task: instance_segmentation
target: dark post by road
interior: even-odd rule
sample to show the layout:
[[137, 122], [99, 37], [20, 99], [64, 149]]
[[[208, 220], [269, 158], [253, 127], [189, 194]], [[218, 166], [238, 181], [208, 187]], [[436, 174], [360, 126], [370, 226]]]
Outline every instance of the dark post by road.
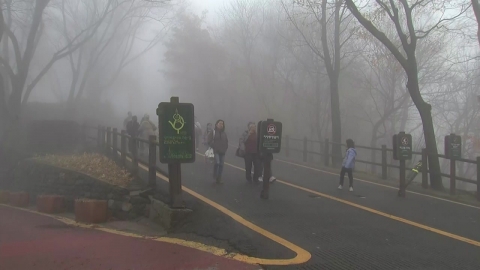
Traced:
[[455, 177], [456, 173], [456, 162], [455, 158], [451, 157], [450, 160], [450, 195], [454, 195], [455, 194], [456, 186], [456, 181]]
[[150, 187], [155, 188], [156, 186], [156, 160], [157, 162], [156, 155], [156, 146], [155, 141], [156, 143], [156, 137], [155, 135], [151, 135], [150, 137], [149, 135], [149, 171], [148, 184]]
[[101, 147], [101, 133], [102, 127], [100, 124], [97, 129], [97, 146], [99, 150]]
[[330, 146], [329, 139], [327, 138], [325, 139], [324, 154], [324, 163], [327, 168], [329, 165], [329, 144]]
[[112, 150], [113, 148], [112, 156], [115, 160], [118, 156], [118, 133], [117, 128], [114, 128], [112, 134]]
[[285, 137], [286, 143], [285, 142], [286, 151], [285, 149], [286, 157], [289, 157], [290, 153], [288, 152], [290, 151], [289, 148], [289, 135], [286, 135]]
[[480, 201], [480, 158], [478, 155], [476, 161], [477, 173], [477, 200]]
[[111, 127], [107, 127], [106, 132], [107, 135], [106, 140], [106, 144], [105, 149], [107, 157], [108, 156], [110, 156], [111, 152], [111, 147], [110, 149], [111, 143], [111, 137], [112, 133], [111, 131]]
[[262, 189], [260, 197], [263, 199], [268, 199], [269, 197], [269, 193], [270, 179], [272, 175], [271, 162], [273, 159], [273, 154], [269, 153], [265, 153], [263, 159], [264, 172], [263, 179], [263, 189]]
[[[387, 158], [387, 149], [386, 145], [382, 145], [381, 148], [382, 154], [381, 158], [383, 159], [381, 160], [382, 166], [382, 179], [385, 180], [387, 179], [388, 175]], [[374, 151], [373, 149], [372, 151]]]
[[[263, 188], [260, 195], [261, 199], [269, 199], [269, 192], [270, 180], [272, 173], [271, 165], [273, 158], [273, 153], [280, 153], [281, 149], [282, 131], [282, 123], [272, 119], [268, 119], [265, 121], [259, 121], [257, 127], [257, 131], [258, 151], [261, 155], [261, 159], [263, 163], [264, 174], [263, 175]], [[305, 136], [304, 143], [304, 161], [306, 161], [307, 155], [307, 139]]]
[[428, 189], [428, 153], [426, 148], [423, 148], [422, 151], [422, 187], [426, 189], [427, 187]]
[[181, 179], [181, 164], [179, 163], [169, 163], [168, 165], [169, 179], [169, 187], [171, 208], [184, 208], [185, 206], [183, 200], [182, 188]]
[[131, 135], [130, 140], [132, 140], [131, 144], [132, 146], [132, 172], [135, 176], [137, 174], [138, 170], [138, 147], [137, 142], [138, 144], [137, 138]]
[[403, 160], [400, 160], [400, 184], [398, 194], [399, 197], [405, 197], [406, 193], [405, 191], [406, 187], [406, 178], [405, 180], [406, 174], [406, 169], [405, 160], [401, 159]]
[[308, 145], [307, 144], [307, 140], [308, 140], [306, 136], [305, 135], [303, 142], [303, 161], [306, 162], [307, 162], [307, 154], [308, 148], [307, 150]]
[[126, 165], [126, 159], [127, 147], [126, 136], [126, 132], [125, 130], [121, 130], [121, 164], [124, 168]]

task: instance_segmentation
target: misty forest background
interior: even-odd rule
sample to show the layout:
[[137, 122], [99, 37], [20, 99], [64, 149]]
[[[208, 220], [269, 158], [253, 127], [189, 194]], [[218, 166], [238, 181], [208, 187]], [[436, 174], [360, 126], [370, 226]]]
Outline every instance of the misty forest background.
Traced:
[[[192, 102], [203, 126], [220, 118], [224, 119], [230, 136], [239, 136], [248, 121], [272, 118], [283, 122], [284, 133], [292, 137], [341, 142], [352, 137], [358, 145], [378, 147], [385, 143], [390, 149], [392, 135], [401, 131], [413, 134], [415, 151], [427, 147], [430, 153], [431, 187], [441, 188], [440, 168], [449, 167], [434, 155], [443, 152], [443, 137], [452, 132], [463, 136], [464, 158], [474, 159], [480, 149], [479, 57], [478, 17], [480, 13], [479, 0], [357, 0], [229, 0], [216, 12], [194, 13], [187, 1], [99, 0], [1, 0], [0, 5], [0, 130], [3, 145], [19, 140], [22, 128], [33, 119], [68, 119], [92, 125], [100, 124], [121, 128], [127, 112], [131, 111], [140, 118], [146, 113], [156, 120], [155, 110], [159, 102], [169, 100], [170, 96], [179, 96], [181, 102]], [[474, 178], [475, 168], [461, 166], [459, 175]], [[362, 152], [366, 160], [380, 160], [378, 154]], [[341, 147], [332, 147], [333, 154], [342, 155]]]

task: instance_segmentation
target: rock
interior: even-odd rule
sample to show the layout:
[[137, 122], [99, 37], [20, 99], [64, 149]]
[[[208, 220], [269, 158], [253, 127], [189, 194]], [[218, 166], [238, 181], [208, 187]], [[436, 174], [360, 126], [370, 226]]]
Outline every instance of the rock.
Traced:
[[80, 180], [76, 180], [75, 185], [81, 185], [85, 184], [85, 181], [82, 179], [78, 179]]
[[145, 210], [145, 205], [134, 205], [131, 212], [135, 213], [138, 216], [140, 216], [144, 214]]
[[131, 220], [136, 219], [137, 218], [137, 214], [132, 211], [133, 212], [129, 212], [128, 215], [128, 219]]
[[128, 193], [128, 191], [123, 188], [119, 187], [115, 187], [114, 190], [115, 193], [122, 195], [127, 195]]
[[142, 190], [130, 191], [130, 196], [136, 196], [149, 197], [147, 196], [152, 195], [154, 194], [154, 190], [150, 188], [148, 189]]
[[108, 207], [110, 208], [114, 208], [115, 201], [111, 199], [109, 199], [108, 202]]
[[122, 205], [121, 209], [123, 210], [121, 211], [129, 212], [132, 208], [132, 204], [127, 202], [123, 202]]
[[150, 209], [151, 205], [149, 204], [148, 203], [145, 207], [144, 211], [144, 215], [145, 217], [149, 217], [150, 215]]
[[130, 203], [132, 203], [134, 205], [149, 204], [150, 202], [150, 200], [139, 196], [133, 196], [132, 198], [131, 196]]

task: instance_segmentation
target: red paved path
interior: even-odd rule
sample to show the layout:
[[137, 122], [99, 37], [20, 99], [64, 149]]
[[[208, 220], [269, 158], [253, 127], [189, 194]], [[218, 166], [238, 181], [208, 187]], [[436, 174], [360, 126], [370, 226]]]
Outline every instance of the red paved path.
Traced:
[[86, 229], [68, 226], [63, 223], [52, 218], [2, 206], [0, 206], [0, 270], [46, 270], [67, 269], [71, 270], [84, 269], [120, 270], [127, 269], [135, 270], [170, 269], [180, 270], [195, 269], [233, 270], [238, 269], [259, 269], [259, 267], [220, 257], [194, 249], [177, 245], [113, 234], [91, 229]]

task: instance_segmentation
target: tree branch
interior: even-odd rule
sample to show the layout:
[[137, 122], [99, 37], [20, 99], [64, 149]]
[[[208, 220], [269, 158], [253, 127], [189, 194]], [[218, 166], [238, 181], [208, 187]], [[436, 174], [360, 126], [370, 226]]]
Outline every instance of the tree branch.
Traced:
[[363, 26], [375, 37], [386, 46], [389, 50], [395, 57], [405, 70], [408, 70], [407, 60], [400, 52], [390, 39], [382, 32], [370, 21], [363, 16], [360, 12], [357, 7], [353, 2], [353, 0], [345, 0], [349, 9], [352, 13]]

